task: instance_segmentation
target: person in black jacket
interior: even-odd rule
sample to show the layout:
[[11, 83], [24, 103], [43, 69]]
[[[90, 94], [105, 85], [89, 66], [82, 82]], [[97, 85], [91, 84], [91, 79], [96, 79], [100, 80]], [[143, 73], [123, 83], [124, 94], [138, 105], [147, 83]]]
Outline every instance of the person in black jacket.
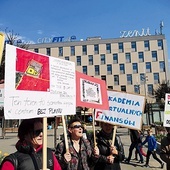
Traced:
[[129, 153], [128, 157], [125, 162], [128, 163], [130, 162], [133, 150], [136, 148], [136, 152], [139, 154], [140, 160], [138, 163], [144, 163], [142, 154], [140, 150], [139, 144], [140, 144], [142, 143], [141, 138], [139, 134], [138, 130], [136, 130], [130, 129], [130, 134], [131, 144], [129, 149]]
[[[17, 151], [4, 158], [4, 159], [0, 166], [0, 170], [39, 170], [43, 168], [43, 128], [42, 119], [36, 118], [32, 118], [34, 119], [26, 119], [22, 121], [19, 127], [18, 132], [18, 137], [19, 139], [17, 143], [16, 142], [16, 147]], [[47, 168], [50, 170], [61, 170], [61, 168], [53, 152], [50, 148], [47, 148], [47, 160], [46, 158], [47, 164]]]
[[100, 170], [98, 169], [105, 170], [121, 170], [120, 163], [120, 162], [124, 160], [124, 150], [123, 145], [119, 136], [116, 135], [114, 146], [111, 146], [113, 133], [113, 125], [106, 123], [102, 122], [101, 124], [101, 128], [102, 128], [96, 136], [97, 138], [96, 140], [98, 148], [99, 148], [100, 155], [99, 159], [94, 168], [94, 170]]

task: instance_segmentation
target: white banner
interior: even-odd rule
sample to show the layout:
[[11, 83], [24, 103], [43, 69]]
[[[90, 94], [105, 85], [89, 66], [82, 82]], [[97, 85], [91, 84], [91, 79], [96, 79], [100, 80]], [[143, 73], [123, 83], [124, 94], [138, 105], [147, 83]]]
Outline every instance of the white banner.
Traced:
[[6, 54], [5, 61], [6, 65], [5, 70], [5, 98], [4, 103], [5, 115], [5, 119], [23, 119], [39, 117], [52, 117], [62, 115], [75, 114], [76, 102], [76, 94], [75, 71], [75, 63], [68, 61], [52, 57], [47, 56], [29, 51], [18, 48], [7, 44], [6, 49]]
[[143, 96], [136, 95], [120, 92], [112, 91], [108, 91], [109, 110], [95, 110], [95, 120], [98, 121], [106, 122], [111, 124], [129, 128], [133, 129], [137, 129], [139, 130], [141, 129], [142, 121], [142, 113], [144, 109], [145, 99], [145, 97]]
[[167, 93], [165, 97], [165, 103], [164, 116], [164, 123], [163, 123], [165, 127], [170, 127], [170, 94]]

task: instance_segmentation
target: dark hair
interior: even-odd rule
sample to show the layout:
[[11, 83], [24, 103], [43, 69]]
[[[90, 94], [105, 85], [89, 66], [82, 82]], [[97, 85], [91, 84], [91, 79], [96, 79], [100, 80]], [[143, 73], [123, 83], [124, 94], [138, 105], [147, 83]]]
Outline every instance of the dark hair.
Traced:
[[42, 119], [38, 118], [35, 118], [31, 119], [27, 119], [23, 120], [19, 126], [18, 133], [18, 138], [22, 141], [26, 140], [25, 139], [25, 136], [28, 134], [30, 134], [31, 138], [33, 138], [34, 130], [34, 124], [40, 122], [42, 123]]
[[170, 131], [170, 127], [166, 127], [167, 132]]
[[68, 123], [68, 128], [70, 128], [71, 124], [75, 122], [80, 122], [81, 124], [81, 119], [77, 118], [73, 118], [75, 119], [71, 119]]

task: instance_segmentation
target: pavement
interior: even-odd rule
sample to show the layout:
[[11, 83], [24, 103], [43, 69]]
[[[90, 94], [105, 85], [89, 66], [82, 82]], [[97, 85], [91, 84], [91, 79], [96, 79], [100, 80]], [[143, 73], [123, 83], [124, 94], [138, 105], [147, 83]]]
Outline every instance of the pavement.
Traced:
[[[146, 163], [142, 164], [136, 162], [138, 161], [132, 160], [131, 160], [129, 164], [122, 162], [121, 165], [122, 170], [149, 170], [147, 169], [153, 170], [157, 170], [161, 169], [160, 166], [160, 164], [155, 160], [154, 160], [152, 156], [150, 157], [149, 166], [151, 167], [147, 168], [143, 166]], [[1, 136], [0, 139], [0, 150], [3, 154], [6, 153], [12, 153], [16, 151], [15, 147], [15, 143], [16, 143], [18, 139], [17, 137], [17, 133], [7, 133], [5, 138], [4, 140]], [[61, 127], [59, 127], [56, 132], [57, 140], [54, 139], [54, 129], [48, 130], [47, 133], [47, 146], [51, 148], [55, 148], [55, 144], [57, 144], [60, 140], [60, 135], [63, 134], [63, 128]], [[128, 156], [130, 143], [130, 139], [127, 128], [118, 128], [117, 131], [117, 133], [120, 137], [124, 146], [125, 154], [126, 158]], [[145, 147], [143, 148], [146, 153], [147, 150], [147, 146], [143, 146]], [[132, 159], [136, 156], [134, 156], [135, 149], [133, 152]], [[87, 127], [87, 129], [92, 129], [92, 127]], [[166, 165], [165, 165], [163, 170], [166, 170]], [[96, 129], [98, 128], [100, 127], [96, 127]], [[144, 159], [145, 160], [146, 160], [145, 156]], [[160, 156], [158, 155], [157, 155], [158, 157]]]

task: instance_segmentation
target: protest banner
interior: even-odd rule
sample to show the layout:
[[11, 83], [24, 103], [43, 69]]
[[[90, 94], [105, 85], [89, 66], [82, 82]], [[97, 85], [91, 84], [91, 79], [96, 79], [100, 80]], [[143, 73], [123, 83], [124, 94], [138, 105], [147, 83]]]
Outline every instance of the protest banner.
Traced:
[[105, 122], [118, 126], [127, 127], [127, 128], [140, 130], [141, 129], [142, 121], [142, 113], [144, 109], [145, 99], [145, 97], [143, 96], [125, 93], [121, 92], [113, 91], [108, 91], [109, 110], [102, 110], [96, 109], [95, 112], [95, 120], [98, 121]]
[[1, 65], [2, 56], [4, 47], [5, 37], [4, 33], [0, 32], [0, 63]]
[[4, 105], [5, 119], [21, 119], [36, 118], [43, 117], [43, 170], [47, 170], [46, 158], [47, 160], [47, 117], [51, 117], [70, 114], [75, 114], [76, 103], [76, 99], [75, 70], [75, 64], [72, 62], [52, 57], [47, 56], [29, 51], [14, 46], [8, 45], [6, 46], [5, 67], [5, 96]]
[[106, 111], [109, 107], [108, 101], [106, 101], [107, 97], [107, 93], [106, 84], [104, 80], [98, 79], [76, 71], [76, 106], [78, 106], [90, 108], [105, 109]]
[[5, 115], [5, 119], [23, 119], [41, 117], [51, 117], [70, 114], [75, 114], [76, 100], [75, 70], [75, 63], [68, 61], [52, 57], [47, 56], [29, 51], [13, 46], [7, 44], [6, 49], [6, 53], [5, 80], [5, 98], [4, 103]]
[[164, 115], [164, 121], [163, 126], [166, 127], [170, 127], [170, 94], [166, 93], [165, 98], [165, 102]]

